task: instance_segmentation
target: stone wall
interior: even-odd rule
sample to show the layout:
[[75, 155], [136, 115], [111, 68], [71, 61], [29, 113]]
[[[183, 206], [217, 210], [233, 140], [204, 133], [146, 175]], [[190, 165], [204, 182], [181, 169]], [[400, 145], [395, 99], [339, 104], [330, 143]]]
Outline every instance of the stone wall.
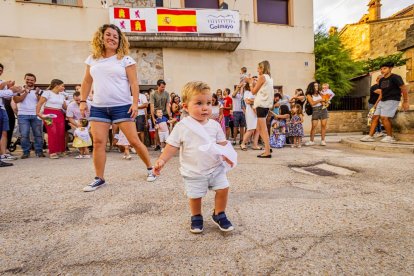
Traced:
[[163, 54], [162, 49], [153, 49], [148, 48], [144, 49], [131, 49], [130, 54], [137, 62], [137, 66], [139, 81], [139, 85], [155, 85], [159, 79], [164, 79], [164, 73]]
[[370, 54], [370, 39], [369, 24], [353, 24], [345, 27], [346, 28], [340, 34], [340, 38], [345, 47], [351, 51], [351, 55], [352, 59], [357, 60], [367, 59]]
[[[329, 116], [327, 130], [328, 133], [336, 133], [357, 132], [368, 132], [367, 121], [367, 117], [368, 111], [330, 111]], [[320, 133], [320, 127], [318, 127], [317, 133]]]
[[413, 17], [408, 18], [397, 19], [390, 21], [389, 20], [370, 23], [370, 38], [371, 48], [369, 57], [372, 59], [377, 57], [390, 55], [398, 52], [397, 47], [398, 43], [405, 39], [406, 31], [414, 21]]
[[357, 24], [353, 24], [346, 26], [344, 30], [340, 34], [341, 40], [345, 47], [351, 51], [351, 55], [354, 60], [365, 60], [369, 58], [372, 59], [397, 53], [397, 44], [406, 38], [405, 37], [406, 31], [414, 21], [412, 17], [405, 18], [390, 20], [382, 20], [373, 22]]

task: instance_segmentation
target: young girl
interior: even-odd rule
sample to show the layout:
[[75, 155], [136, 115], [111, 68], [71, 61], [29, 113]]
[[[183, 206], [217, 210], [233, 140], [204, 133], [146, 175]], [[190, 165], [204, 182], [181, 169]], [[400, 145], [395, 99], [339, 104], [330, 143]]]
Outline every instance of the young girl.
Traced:
[[270, 146], [273, 148], [283, 148], [286, 142], [287, 126], [287, 121], [290, 117], [289, 110], [288, 106], [284, 105], [282, 105], [279, 110], [280, 114], [275, 114], [272, 112], [270, 112], [274, 115], [274, 119], [271, 124], [272, 128], [271, 129]]
[[80, 121], [81, 127], [76, 128], [74, 132], [74, 136], [73, 147], [78, 148], [79, 152], [79, 155], [74, 158], [76, 159], [89, 159], [90, 157], [88, 147], [92, 145], [92, 141], [90, 136], [89, 133], [88, 120], [86, 119], [81, 119]]
[[124, 149], [124, 154], [123, 159], [130, 160], [131, 160], [130, 150], [130, 146], [129, 142], [124, 134], [121, 130], [119, 130], [119, 134], [116, 135], [118, 136], [117, 138], [118, 140], [117, 145], [123, 147]]
[[291, 114], [292, 112], [292, 117], [289, 126], [289, 136], [294, 138], [293, 139], [293, 143], [291, 146], [292, 148], [296, 146], [296, 147], [300, 148], [301, 147], [302, 137], [304, 136], [303, 123], [304, 118], [303, 115], [302, 107], [300, 104], [296, 104], [292, 107]]

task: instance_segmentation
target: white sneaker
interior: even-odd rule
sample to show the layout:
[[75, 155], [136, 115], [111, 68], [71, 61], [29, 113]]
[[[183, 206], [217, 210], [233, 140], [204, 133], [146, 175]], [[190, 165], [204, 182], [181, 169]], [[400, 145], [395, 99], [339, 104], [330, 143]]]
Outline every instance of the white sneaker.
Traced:
[[131, 155], [128, 155], [126, 156], [125, 157], [126, 160], [131, 160], [132, 156], [131, 158]]
[[89, 155], [83, 155], [83, 158], [86, 159], [90, 159], [92, 157]]
[[384, 136], [387, 135], [381, 132], [377, 132], [374, 134], [374, 138], [379, 138]]
[[320, 144], [322, 146], [326, 146], [326, 144], [325, 140], [322, 140]]
[[148, 172], [147, 178], [147, 182], [154, 182], [157, 178], [153, 172], [151, 171], [152, 172]]
[[367, 135], [360, 139], [361, 142], [375, 142], [375, 141], [374, 137], [370, 136], [371, 135]]
[[74, 158], [76, 159], [82, 159], [85, 157], [83, 155], [79, 155]]
[[17, 160], [17, 157], [13, 156], [9, 154], [3, 154], [5, 155], [1, 155], [0, 159], [3, 161], [12, 161]]
[[387, 136], [385, 137], [381, 140], [380, 141], [380, 142], [385, 143], [392, 143], [397, 141], [391, 136]]
[[311, 141], [309, 141], [304, 144], [307, 146], [311, 146], [315, 145], [315, 142]]

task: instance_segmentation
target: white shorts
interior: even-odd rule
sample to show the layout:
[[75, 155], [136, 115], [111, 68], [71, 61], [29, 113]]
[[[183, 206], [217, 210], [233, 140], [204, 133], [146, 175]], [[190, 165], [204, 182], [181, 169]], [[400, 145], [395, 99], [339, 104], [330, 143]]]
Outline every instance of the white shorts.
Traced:
[[229, 183], [226, 175], [225, 166], [221, 166], [211, 173], [211, 174], [203, 176], [191, 177], [183, 176], [187, 196], [190, 198], [201, 198], [206, 195], [208, 190], [218, 190], [225, 189], [229, 187]]
[[169, 132], [160, 132], [158, 133], [159, 137], [161, 143], [165, 142], [169, 136]]
[[384, 117], [393, 118], [395, 115], [397, 110], [400, 103], [400, 101], [390, 100], [386, 101], [380, 101], [377, 106], [376, 111], [375, 109], [374, 115], [376, 115]]

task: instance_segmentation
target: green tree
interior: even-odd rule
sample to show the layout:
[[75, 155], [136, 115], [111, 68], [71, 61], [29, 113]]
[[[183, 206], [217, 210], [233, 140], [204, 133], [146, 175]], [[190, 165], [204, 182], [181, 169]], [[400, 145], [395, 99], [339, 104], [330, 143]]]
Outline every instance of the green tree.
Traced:
[[339, 96], [345, 96], [350, 92], [353, 86], [350, 79], [363, 72], [361, 63], [354, 62], [351, 58], [350, 52], [346, 50], [344, 46], [341, 42], [337, 34], [330, 35], [320, 26], [314, 37], [315, 43], [315, 52], [316, 66], [315, 79], [321, 83], [329, 83], [332, 90]]
[[392, 62], [397, 66], [401, 66], [406, 64], [406, 59], [403, 58], [403, 53], [401, 52], [392, 55], [380, 57], [373, 59], [369, 59], [365, 61], [362, 61], [363, 71], [367, 73], [374, 71], [376, 71], [380, 69], [381, 65], [387, 62]]

